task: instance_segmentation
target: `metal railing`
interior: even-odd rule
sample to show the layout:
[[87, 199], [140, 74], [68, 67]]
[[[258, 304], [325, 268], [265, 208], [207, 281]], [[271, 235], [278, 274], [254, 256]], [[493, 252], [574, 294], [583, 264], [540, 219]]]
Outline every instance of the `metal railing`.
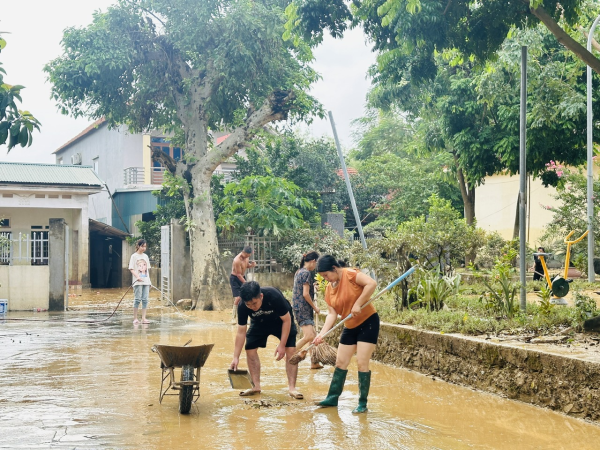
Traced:
[[162, 184], [164, 180], [164, 176], [165, 168], [163, 167], [153, 167], [149, 170], [151, 170], [151, 184], [156, 185], [162, 185]]
[[[125, 185], [142, 185], [146, 184], [145, 179], [145, 173], [146, 169], [143, 167], [131, 167], [124, 169], [124, 181]], [[161, 185], [164, 180], [164, 175], [165, 167], [151, 167], [150, 170], [150, 184], [157, 185]]]
[[124, 184], [129, 185], [144, 184], [145, 172], [144, 167], [130, 167], [125, 169], [124, 170]]
[[276, 239], [268, 237], [262, 237], [250, 235], [244, 236], [235, 236], [229, 239], [223, 239], [219, 238], [219, 249], [221, 252], [228, 251], [234, 256], [241, 252], [244, 247], [248, 245], [253, 248], [253, 253], [250, 259], [256, 261], [257, 265], [250, 271], [257, 272], [282, 272], [282, 266], [281, 261], [277, 261], [276, 256], [280, 246], [280, 242]]
[[33, 231], [30, 233], [24, 233], [20, 232], [14, 239], [11, 232], [0, 232], [0, 265], [26, 265], [25, 262], [29, 262], [32, 265], [48, 265], [49, 251], [49, 240], [48, 231]]

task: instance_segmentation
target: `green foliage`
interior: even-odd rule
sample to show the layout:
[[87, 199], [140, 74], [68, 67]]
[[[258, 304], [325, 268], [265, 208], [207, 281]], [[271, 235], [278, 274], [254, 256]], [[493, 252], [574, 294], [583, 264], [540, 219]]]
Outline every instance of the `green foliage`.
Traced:
[[554, 304], [550, 302], [552, 296], [552, 292], [550, 288], [544, 283], [540, 288], [539, 292], [536, 294], [540, 300], [539, 301], [539, 309], [541, 315], [548, 317], [552, 312], [552, 311], [555, 306]]
[[492, 268], [496, 260], [501, 257], [508, 242], [497, 232], [492, 232], [490, 233], [486, 233], [484, 237], [484, 243], [477, 251], [477, 256], [474, 262], [475, 266], [479, 268], [490, 269]]
[[223, 210], [217, 219], [217, 224], [225, 233], [244, 233], [249, 231], [261, 235], [279, 235], [284, 229], [298, 228], [307, 220], [311, 219], [315, 209], [309, 199], [300, 196], [300, 188], [293, 183], [281, 178], [266, 176], [251, 176], [243, 179], [238, 183], [228, 183], [224, 189], [224, 196], [221, 203]]
[[[563, 177], [565, 183], [557, 188], [557, 193], [553, 196], [555, 200], [552, 205], [539, 205], [543, 208], [553, 212], [552, 219], [546, 228], [541, 240], [545, 242], [553, 242], [552, 250], [546, 249], [557, 255], [564, 255], [567, 247], [563, 240], [571, 231], [575, 231], [574, 238], [581, 236], [587, 229], [587, 177], [580, 168], [579, 170], [567, 171]], [[582, 269], [587, 272], [586, 246], [580, 243], [571, 246], [571, 261]], [[593, 199], [594, 209], [593, 224], [595, 230], [600, 226], [600, 179], [595, 177], [593, 183]], [[596, 248], [600, 245], [600, 237], [596, 232], [594, 239]]]
[[345, 238], [341, 238], [334, 230], [329, 227], [322, 228], [303, 228], [284, 230], [279, 237], [279, 250], [277, 256], [277, 261], [282, 261], [284, 269], [289, 272], [293, 272], [298, 269], [301, 258], [303, 254], [309, 251], [316, 251], [322, 255], [329, 254], [338, 259], [344, 260], [348, 260], [352, 244], [350, 240]]
[[[8, 84], [3, 80], [6, 73], [0, 62], [0, 145], [7, 144], [8, 151], [17, 146], [26, 147], [32, 144], [34, 130], [40, 130], [40, 122], [28, 111], [23, 111], [18, 108], [17, 102], [22, 102], [21, 93], [25, 86]], [[6, 41], [0, 37], [0, 53], [6, 45]]]
[[[145, 239], [148, 244], [146, 252], [152, 260], [160, 260], [161, 230], [161, 226], [170, 224], [173, 218], [180, 223], [185, 224], [187, 229], [191, 225], [187, 218], [185, 207], [183, 192], [185, 189], [189, 189], [183, 179], [175, 177], [168, 172], [164, 172], [164, 181], [161, 190], [153, 191], [153, 195], [158, 198], [158, 205], [154, 215], [153, 219], [146, 222], [142, 221], [135, 222], [140, 235], [130, 239], [132, 243], [141, 238]], [[214, 211], [216, 217], [220, 214], [220, 201], [223, 196], [223, 186], [221, 183], [222, 176], [213, 175], [211, 183], [211, 191], [213, 199]]]
[[573, 297], [575, 306], [574, 313], [574, 318], [578, 326], [582, 326], [584, 321], [598, 315], [600, 311], [597, 308], [595, 300], [588, 296], [578, 291], [573, 291]]
[[[474, 227], [467, 224], [457, 211], [453, 209], [448, 201], [432, 196], [429, 200], [429, 212], [427, 220], [422, 216], [400, 224], [396, 230], [388, 229], [382, 231], [381, 237], [369, 239], [367, 252], [359, 246], [353, 246], [351, 258], [352, 263], [373, 270], [381, 283], [389, 283], [411, 267], [417, 261], [423, 268], [430, 269], [444, 265], [447, 272], [452, 272], [452, 264], [464, 260], [466, 255], [481, 246], [481, 232]], [[400, 309], [409, 305], [408, 294], [410, 280], [405, 280], [391, 290], [397, 301], [396, 307]]]
[[554, 308], [548, 316], [541, 314], [538, 304], [528, 304], [526, 314], [517, 314], [511, 318], [503, 317], [491, 317], [488, 308], [474, 296], [457, 295], [449, 298], [444, 309], [435, 313], [430, 312], [424, 308], [396, 310], [394, 295], [385, 295], [377, 301], [376, 307], [383, 321], [390, 323], [409, 325], [424, 329], [447, 333], [460, 333], [470, 335], [481, 335], [485, 334], [494, 336], [503, 335], [539, 335], [554, 334], [574, 325], [574, 320], [573, 316], [575, 308]]
[[318, 77], [308, 64], [312, 57], [310, 50], [304, 46], [296, 47], [282, 40], [285, 18], [281, 2], [277, 0], [248, 1], [216, 0], [193, 2], [186, 0], [121, 0], [104, 12], [95, 12], [92, 24], [84, 28], [67, 28], [62, 41], [65, 54], [49, 63], [45, 68], [53, 85], [52, 94], [64, 113], [95, 118], [106, 117], [110, 124], [126, 123], [134, 130], [180, 128], [184, 106], [194, 109], [200, 106], [210, 127], [238, 126], [249, 105], [259, 105], [276, 90], [289, 89], [297, 92], [291, 110], [299, 117], [304, 117], [315, 105], [314, 99], [303, 93]]
[[461, 277], [460, 274], [449, 276], [443, 276], [438, 268], [427, 271], [418, 268], [416, 275], [417, 280], [415, 285], [409, 291], [409, 297], [413, 292], [418, 299], [410, 305], [416, 304], [424, 304], [428, 311], [440, 311], [449, 297], [458, 294]]
[[518, 306], [515, 300], [516, 294], [519, 284], [511, 280], [516, 272], [513, 266], [513, 261], [518, 255], [517, 251], [511, 248], [506, 248], [506, 253], [496, 261], [494, 268], [489, 272], [488, 276], [482, 276], [481, 279], [488, 290], [481, 298], [487, 307], [496, 313], [511, 319], [518, 310]]

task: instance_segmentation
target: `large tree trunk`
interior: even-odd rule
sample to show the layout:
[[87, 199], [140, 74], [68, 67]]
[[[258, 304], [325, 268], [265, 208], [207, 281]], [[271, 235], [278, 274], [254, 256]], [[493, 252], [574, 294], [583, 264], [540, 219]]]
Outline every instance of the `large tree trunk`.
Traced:
[[190, 247], [192, 274], [192, 282], [191, 291], [194, 308], [205, 310], [220, 310], [229, 308], [232, 304], [232, 296], [225, 271], [221, 264], [212, 201], [210, 193], [210, 184], [212, 173], [196, 166], [193, 171], [198, 170], [198, 174], [193, 173], [192, 182], [192, 190], [189, 196], [194, 199], [189, 203], [190, 219], [193, 224], [190, 228]]
[[[212, 310], [228, 309], [232, 305], [233, 299], [229, 286], [227, 273], [221, 265], [216, 226], [210, 188], [212, 174], [219, 164], [232, 156], [250, 140], [256, 132], [269, 122], [286, 119], [295, 97], [293, 91], [275, 90], [257, 110], [253, 106], [248, 109], [244, 124], [234, 129], [226, 140], [214, 147], [208, 147], [208, 128], [204, 116], [203, 109], [208, 89], [192, 89], [192, 95], [187, 108], [181, 99], [178, 113], [186, 132], [185, 158], [177, 162], [161, 151], [153, 151], [153, 157], [183, 180], [184, 198], [189, 228], [192, 278], [191, 292], [193, 309]], [[182, 62], [182, 71], [189, 70]]]

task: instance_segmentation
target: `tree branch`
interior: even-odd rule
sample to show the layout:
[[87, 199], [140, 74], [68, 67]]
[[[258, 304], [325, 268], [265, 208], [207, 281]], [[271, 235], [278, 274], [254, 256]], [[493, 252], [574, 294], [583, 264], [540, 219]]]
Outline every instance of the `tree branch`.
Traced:
[[290, 110], [295, 96], [294, 91], [287, 91], [279, 90], [274, 92], [268, 97], [260, 108], [256, 110], [250, 109], [245, 120], [245, 124], [237, 128], [220, 144], [208, 153], [208, 160], [207, 164], [209, 168], [214, 171], [221, 162], [232, 156], [241, 148], [265, 125], [270, 122], [287, 119]]
[[[593, 37], [592, 39], [592, 46], [595, 50], [600, 52], [600, 45]], [[589, 33], [580, 26], [576, 27], [580, 30], [586, 39], [587, 41], [589, 34]]]
[[157, 147], [151, 147], [151, 155], [152, 161], [157, 161], [168, 170], [171, 174], [175, 175], [177, 166], [177, 162], [169, 155], [164, 152], [161, 148]]
[[[596, 73], [600, 74], [600, 60], [565, 32], [555, 20], [541, 6], [536, 8], [530, 8], [531, 13], [537, 17], [549, 30], [563, 46], [570, 50], [581, 60], [591, 67]], [[529, 1], [526, 2], [530, 5]]]

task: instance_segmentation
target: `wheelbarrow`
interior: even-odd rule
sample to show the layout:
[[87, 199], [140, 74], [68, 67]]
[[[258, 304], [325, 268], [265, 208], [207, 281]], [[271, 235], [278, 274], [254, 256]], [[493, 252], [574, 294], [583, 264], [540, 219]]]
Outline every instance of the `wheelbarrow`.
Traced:
[[[159, 395], [159, 403], [161, 403], [165, 395], [179, 395], [179, 412], [182, 414], [188, 414], [193, 403], [197, 401], [200, 395], [199, 384], [200, 386], [200, 372], [215, 344], [209, 344], [198, 346], [176, 346], [155, 344], [151, 349], [159, 355], [161, 361], [162, 377]], [[175, 368], [181, 368], [179, 381], [176, 381]], [[169, 391], [179, 391], [174, 393]]]

